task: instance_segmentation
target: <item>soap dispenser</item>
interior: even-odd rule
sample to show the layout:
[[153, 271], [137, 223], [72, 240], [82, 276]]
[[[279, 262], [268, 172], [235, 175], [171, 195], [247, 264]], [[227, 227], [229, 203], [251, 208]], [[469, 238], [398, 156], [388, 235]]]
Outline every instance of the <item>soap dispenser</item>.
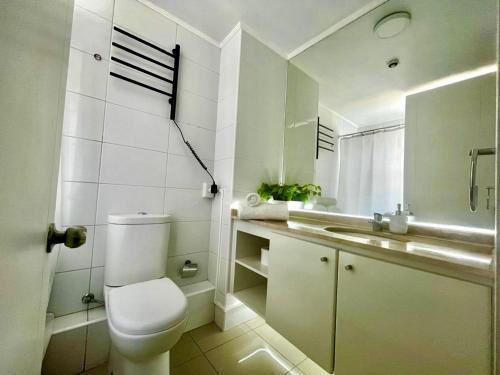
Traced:
[[395, 213], [394, 214], [390, 216], [390, 220], [389, 227], [390, 232], [395, 233], [402, 234], [406, 234], [408, 230], [408, 225], [407, 216], [402, 212], [401, 208], [401, 204], [397, 204], [397, 209]]

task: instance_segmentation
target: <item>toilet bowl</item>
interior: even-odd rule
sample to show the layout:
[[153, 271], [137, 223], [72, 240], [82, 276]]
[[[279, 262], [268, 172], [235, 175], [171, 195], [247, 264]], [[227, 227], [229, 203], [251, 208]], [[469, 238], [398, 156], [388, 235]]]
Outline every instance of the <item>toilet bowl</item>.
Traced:
[[108, 371], [114, 375], [169, 375], [169, 350], [178, 342], [184, 331], [187, 321], [187, 301], [185, 295], [174, 282], [165, 276], [170, 220], [169, 215], [128, 214], [130, 215], [110, 215], [108, 219], [108, 240], [106, 252], [105, 283], [104, 293], [107, 318], [112, 345]]

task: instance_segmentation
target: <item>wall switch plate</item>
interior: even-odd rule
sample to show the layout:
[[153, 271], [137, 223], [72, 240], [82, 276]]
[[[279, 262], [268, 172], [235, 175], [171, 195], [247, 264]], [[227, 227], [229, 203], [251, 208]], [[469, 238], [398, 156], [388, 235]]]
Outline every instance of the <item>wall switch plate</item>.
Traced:
[[203, 183], [202, 184], [202, 198], [211, 199], [215, 198], [214, 197], [214, 193], [213, 195], [210, 190], [212, 184], [210, 183], [205, 182]]

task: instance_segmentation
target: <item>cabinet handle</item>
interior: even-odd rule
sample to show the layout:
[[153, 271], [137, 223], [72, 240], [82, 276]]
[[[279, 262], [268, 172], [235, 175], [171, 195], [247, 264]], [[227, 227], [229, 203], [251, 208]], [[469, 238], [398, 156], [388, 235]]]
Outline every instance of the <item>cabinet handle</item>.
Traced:
[[102, 56], [100, 54], [96, 53], [93, 55], [93, 56], [96, 61], [100, 61], [102, 60]]
[[345, 268], [346, 271], [352, 271], [354, 270], [354, 266], [349, 264], [350, 265], [346, 265]]
[[320, 260], [322, 262], [328, 262], [328, 258], [326, 257], [321, 257]]

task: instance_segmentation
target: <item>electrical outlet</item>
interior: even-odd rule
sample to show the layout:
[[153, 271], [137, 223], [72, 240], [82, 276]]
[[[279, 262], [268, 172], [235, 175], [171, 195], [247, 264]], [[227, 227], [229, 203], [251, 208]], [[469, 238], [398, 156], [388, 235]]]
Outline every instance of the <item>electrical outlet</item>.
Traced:
[[211, 193], [211, 186], [212, 184], [207, 182], [203, 182], [205, 183], [202, 183], [202, 198], [211, 199], [215, 198], [214, 197], [214, 194]]

